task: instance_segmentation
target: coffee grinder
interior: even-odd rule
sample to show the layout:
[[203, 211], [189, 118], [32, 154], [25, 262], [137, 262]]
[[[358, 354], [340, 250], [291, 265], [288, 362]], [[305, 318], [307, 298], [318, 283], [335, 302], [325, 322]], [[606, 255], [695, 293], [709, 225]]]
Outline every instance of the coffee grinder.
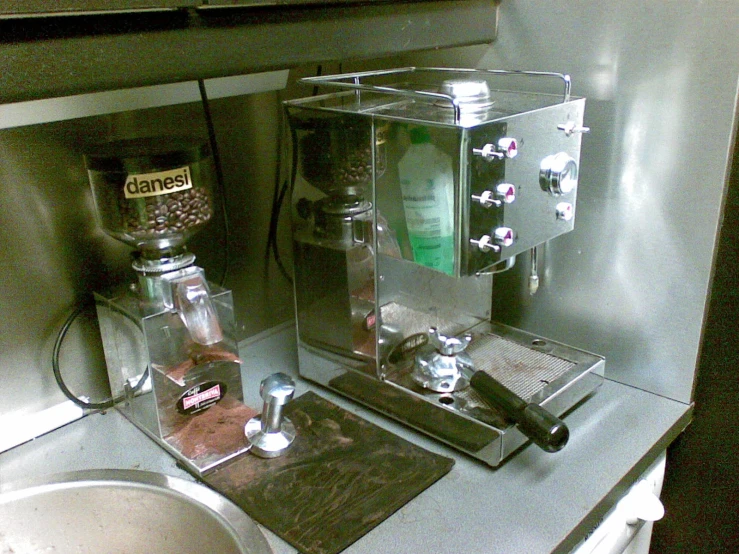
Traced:
[[208, 144], [188, 137], [155, 137], [120, 141], [99, 146], [85, 156], [99, 224], [108, 235], [134, 248], [132, 265], [139, 280], [114, 295], [94, 294], [112, 395], [123, 399], [117, 409], [198, 476], [249, 449], [242, 430], [254, 412], [244, 405], [231, 292], [206, 281], [203, 269], [195, 265], [195, 256], [186, 250], [186, 242], [212, 218], [214, 167]]
[[[292, 202], [295, 289], [300, 375], [362, 403], [495, 466], [529, 440], [551, 452], [564, 448], [570, 433], [561, 416], [597, 390], [604, 377], [603, 357], [494, 322], [492, 299], [494, 274], [511, 267], [517, 255], [532, 255], [532, 270], [539, 245], [573, 229], [585, 99], [570, 97], [570, 78], [557, 73], [428, 68], [402, 68], [301, 79], [306, 85], [334, 88], [334, 92], [285, 102], [297, 163]], [[532, 92], [518, 83], [557, 82], [563, 93]], [[532, 294], [539, 277], [532, 274]]]

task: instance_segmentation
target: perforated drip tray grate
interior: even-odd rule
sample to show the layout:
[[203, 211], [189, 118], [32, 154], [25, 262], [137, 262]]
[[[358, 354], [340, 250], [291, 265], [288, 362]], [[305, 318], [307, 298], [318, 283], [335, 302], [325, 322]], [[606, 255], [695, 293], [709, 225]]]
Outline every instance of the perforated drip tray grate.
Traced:
[[[475, 370], [483, 370], [526, 401], [539, 401], [556, 392], [556, 382], [569, 382], [568, 375], [579, 371], [577, 351], [569, 347], [527, 334], [512, 328], [494, 323], [469, 320], [465, 322], [456, 321], [439, 310], [432, 313], [392, 301], [381, 308], [382, 321], [392, 328], [400, 329], [405, 337], [426, 333], [431, 326], [439, 329], [443, 334], [459, 336], [469, 331], [474, 339], [466, 351], [473, 359]], [[409, 379], [412, 355], [407, 357], [404, 364], [391, 370], [391, 380], [413, 387]], [[455, 397], [474, 403], [476, 407], [485, 405], [474, 391], [466, 390], [455, 393]]]
[[[469, 332], [473, 338], [466, 351], [472, 359], [475, 371], [484, 371], [527, 402], [546, 405], [548, 410], [557, 415], [562, 415], [597, 389], [603, 381], [604, 361], [602, 357], [507, 326], [490, 322], [480, 322], [465, 329], [445, 321], [443, 317], [435, 317], [434, 325], [448, 333], [452, 328], [458, 336]], [[388, 368], [387, 381], [397, 386], [397, 394], [407, 394], [427, 405], [426, 421], [419, 421], [415, 414], [421, 412], [417, 401], [407, 410], [402, 402], [378, 402], [376, 395], [372, 404], [382, 404], [382, 410], [422, 430], [469, 451], [492, 465], [496, 465], [513, 450], [525, 442], [522, 434], [509, 432], [515, 427], [504, 414], [488, 404], [470, 386], [454, 392], [438, 393], [420, 387], [413, 379], [413, 354], [409, 352], [402, 362]], [[416, 311], [396, 304], [391, 312], [393, 325], [402, 322], [404, 330], [418, 331], [420, 326], [429, 322], [429, 318], [415, 318]], [[469, 448], [475, 437], [482, 437], [488, 430], [497, 433], [503, 443], [498, 454], [490, 453], [481, 440], [475, 448]], [[450, 429], [463, 421], [481, 427], [458, 433], [449, 441]]]
[[[574, 370], [577, 364], [562, 358], [536, 350], [518, 343], [493, 334], [476, 336], [467, 351], [472, 358], [476, 369], [486, 372], [499, 382], [525, 400], [529, 401], [533, 398], [550, 384], [555, 382], [570, 371]], [[476, 396], [473, 391], [470, 396]]]
[[[415, 352], [424, 342], [410, 340], [434, 327], [447, 335], [471, 334], [473, 338], [467, 350], [477, 371], [484, 371], [527, 402], [545, 406], [548, 411], [560, 417], [596, 391], [603, 381], [605, 360], [600, 356], [504, 325], [472, 318], [465, 321], [450, 318], [439, 309], [406, 305], [399, 302], [391, 302], [381, 308], [382, 328], [393, 334], [387, 336], [399, 341], [383, 358], [383, 377], [378, 379], [373, 375], [351, 370], [303, 375], [480, 459], [495, 467], [528, 440], [505, 415], [486, 403], [469, 387], [453, 392], [438, 393], [422, 388], [412, 377]], [[315, 355], [303, 350], [302, 355], [307, 357]], [[316, 368], [321, 366], [316, 357]]]
[[[470, 332], [474, 338], [467, 350], [473, 361], [475, 370], [484, 371], [527, 402], [544, 403], [551, 397], [557, 395], [573, 381], [592, 369], [599, 359], [593, 360], [578, 359], [578, 351], [537, 337], [533, 337], [511, 328], [496, 325], [496, 333], [491, 332], [490, 327], [496, 324], [486, 323]], [[423, 397], [433, 404], [441, 404], [445, 409], [459, 412], [498, 429], [505, 429], [510, 425], [505, 416], [487, 403], [470, 387], [452, 392], [439, 393], [423, 389], [412, 380], [413, 362], [411, 357], [387, 375], [390, 381]], [[564, 411], [579, 401], [579, 397], [571, 402], [565, 402]]]

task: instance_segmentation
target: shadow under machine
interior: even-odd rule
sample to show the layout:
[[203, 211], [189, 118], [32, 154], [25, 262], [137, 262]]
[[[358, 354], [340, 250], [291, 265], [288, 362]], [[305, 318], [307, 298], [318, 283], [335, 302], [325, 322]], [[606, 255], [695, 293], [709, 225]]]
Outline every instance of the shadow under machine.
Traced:
[[[294, 269], [300, 374], [428, 434], [495, 467], [530, 439], [549, 452], [565, 446], [569, 432], [560, 417], [597, 390], [602, 382], [605, 362], [602, 357], [491, 321], [494, 273], [510, 268], [518, 254], [531, 255], [534, 270], [537, 246], [573, 229], [585, 98], [571, 98], [569, 77], [555, 73], [426, 68], [403, 68], [302, 79], [305, 84], [334, 88], [336, 92], [285, 102], [297, 159], [292, 194]], [[528, 82], [561, 84], [562, 93], [529, 92]], [[532, 293], [538, 282], [532, 274]]]

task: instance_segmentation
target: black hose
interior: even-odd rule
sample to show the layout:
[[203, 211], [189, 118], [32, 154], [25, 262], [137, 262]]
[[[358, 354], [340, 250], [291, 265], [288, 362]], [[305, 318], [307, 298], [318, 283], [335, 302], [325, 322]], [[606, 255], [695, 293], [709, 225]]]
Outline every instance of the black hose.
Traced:
[[225, 199], [225, 188], [221, 158], [219, 150], [211, 111], [204, 80], [199, 79], [198, 84], [209, 140], [212, 155], [215, 167], [217, 186], [218, 186], [219, 206], [222, 211], [225, 246], [224, 250], [222, 275], [219, 281], [219, 286], [224, 286], [229, 270], [230, 261], [229, 250], [230, 231]]

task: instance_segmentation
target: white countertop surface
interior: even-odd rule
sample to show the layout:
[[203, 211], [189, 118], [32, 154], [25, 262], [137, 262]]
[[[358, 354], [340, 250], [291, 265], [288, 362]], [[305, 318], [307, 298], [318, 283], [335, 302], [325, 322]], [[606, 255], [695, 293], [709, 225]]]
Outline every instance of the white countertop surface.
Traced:
[[[298, 378], [293, 326], [285, 326], [241, 344], [245, 403], [260, 409], [259, 382], [269, 374], [280, 371], [296, 376], [296, 396], [309, 390], [429, 450], [456, 459], [453, 470], [347, 549], [347, 554], [391, 553], [490, 554], [569, 552], [599, 520], [625, 490], [689, 422], [690, 406], [612, 381], [606, 380], [597, 393], [565, 417], [572, 436], [566, 448], [552, 455], [530, 445], [495, 470], [486, 465], [335, 394]], [[62, 428], [0, 454], [0, 484], [56, 472], [101, 468], [139, 469], [159, 472], [191, 480], [195, 479], [176, 465], [175, 460], [122, 416], [117, 410], [89, 415]], [[276, 554], [295, 553], [295, 549], [267, 530], [263, 530]]]

